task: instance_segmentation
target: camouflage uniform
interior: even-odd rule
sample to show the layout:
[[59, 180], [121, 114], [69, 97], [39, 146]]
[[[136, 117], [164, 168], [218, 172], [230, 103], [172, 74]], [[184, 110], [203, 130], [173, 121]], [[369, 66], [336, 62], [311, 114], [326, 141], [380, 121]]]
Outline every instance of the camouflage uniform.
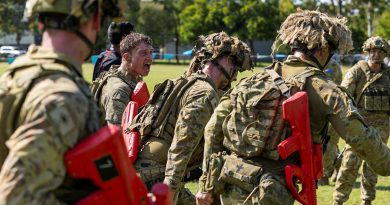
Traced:
[[[304, 90], [308, 93], [310, 118], [312, 137], [314, 143], [321, 143], [321, 133], [324, 127], [330, 121], [335, 129], [346, 142], [352, 145], [356, 151], [366, 158], [373, 159], [371, 162], [376, 165], [376, 170], [385, 171], [388, 167], [382, 167], [386, 164], [379, 160], [385, 151], [387, 157], [390, 157], [386, 146], [378, 140], [379, 137], [373, 128], [367, 126], [364, 122], [353, 103], [353, 100], [349, 98], [347, 94], [323, 74], [323, 76], [314, 76], [307, 79], [305, 85]], [[258, 202], [261, 204], [293, 204], [294, 200], [285, 186], [284, 172], [283, 171], [287, 162], [280, 159], [276, 160], [272, 160], [260, 156], [246, 159], [253, 162], [258, 166], [261, 166], [263, 170], [258, 190], [253, 193], [252, 198], [248, 199], [248, 204], [254, 204]], [[222, 125], [226, 116], [231, 110], [231, 100], [228, 95], [224, 95], [207, 125], [205, 129], [205, 145], [204, 160], [209, 159], [212, 154], [228, 150], [224, 145], [224, 128]], [[227, 184], [221, 197], [222, 204], [233, 204], [242, 203], [249, 196], [250, 192], [242, 189], [231, 184]], [[282, 69], [282, 76], [286, 79], [298, 74], [307, 69], [310, 65], [293, 56], [289, 56], [283, 65], [288, 67]], [[207, 173], [204, 163], [203, 168], [203, 174], [200, 180], [200, 191], [207, 192], [207, 185], [206, 176], [212, 173]], [[240, 89], [240, 84], [238, 84], [234, 89]]]
[[135, 88], [138, 81], [131, 75], [125, 73], [127, 72], [120, 69], [118, 70], [119, 66], [112, 66], [108, 72], [110, 72], [107, 80], [105, 85], [103, 86], [100, 97], [98, 100], [99, 106], [104, 109], [105, 115], [105, 119], [108, 123], [116, 125], [120, 127], [121, 126], [122, 118], [123, 113], [127, 105], [131, 99], [131, 96]]
[[[213, 194], [214, 202], [220, 200], [224, 204], [276, 204], [285, 205], [294, 203], [294, 199], [285, 185], [284, 169], [287, 164], [299, 164], [299, 159], [297, 155], [293, 155], [284, 160], [280, 159], [276, 147], [289, 133], [288, 126], [283, 126], [283, 120], [272, 121], [280, 116], [280, 112], [274, 111], [279, 105], [278, 99], [272, 98], [270, 103], [267, 99], [251, 97], [257, 93], [269, 97], [266, 89], [275, 85], [266, 84], [261, 82], [271, 82], [268, 72], [255, 75], [241, 82], [222, 97], [205, 129], [204, 161], [202, 169], [203, 174], [199, 181], [199, 191], [197, 195], [197, 200], [205, 204], [209, 203]], [[325, 129], [330, 122], [336, 131], [369, 165], [377, 174], [390, 175], [390, 149], [382, 142], [378, 133], [374, 128], [367, 125], [347, 91], [326, 76], [323, 71], [325, 62], [329, 60], [331, 52], [336, 50], [342, 54], [352, 49], [351, 31], [345, 25], [346, 19], [330, 17], [317, 11], [300, 11], [288, 16], [279, 29], [273, 48], [277, 48], [276, 43], [290, 45], [294, 55], [290, 55], [279, 69], [274, 68], [288, 84], [294, 85], [308, 94], [311, 136], [314, 144], [322, 143]], [[280, 85], [280, 81], [275, 80], [273, 84]], [[270, 96], [277, 92], [270, 92]], [[244, 124], [246, 127], [238, 127]], [[318, 58], [313, 55], [318, 54]], [[311, 73], [315, 75], [305, 75]]]
[[[390, 71], [388, 67], [383, 64], [380, 72], [376, 74], [370, 71], [367, 62], [363, 61], [360, 61], [350, 69], [343, 80], [342, 85], [347, 88], [354, 98], [358, 100], [357, 104], [360, 112], [370, 126], [374, 126], [379, 132], [383, 142], [387, 142], [389, 135], [389, 114], [388, 101], [387, 99], [385, 111], [370, 111], [366, 110], [365, 105], [366, 101], [364, 92], [365, 90], [384, 89], [388, 96], [390, 91]], [[347, 201], [352, 190], [353, 184], [357, 178], [359, 169], [362, 163], [362, 159], [359, 156], [351, 147], [347, 145], [338, 177], [334, 193], [334, 200], [338, 202], [343, 202]], [[371, 201], [375, 199], [375, 186], [377, 182], [377, 176], [364, 160], [363, 165], [363, 170], [361, 188], [361, 198], [365, 201]], [[365, 85], [377, 75], [383, 75], [375, 81], [365, 89]], [[381, 99], [379, 96], [379, 102], [373, 102], [376, 104], [381, 104]]]
[[[203, 134], [204, 128], [219, 100], [222, 87], [228, 87], [238, 71], [248, 70], [253, 68], [250, 56], [250, 50], [247, 45], [234, 36], [230, 36], [223, 32], [219, 32], [204, 36], [200, 36], [193, 49], [194, 56], [187, 71], [185, 76], [174, 81], [168, 80], [158, 86], [146, 106], [136, 118], [136, 123], [146, 125], [138, 127], [142, 140], [142, 145], [138, 159], [134, 165], [149, 188], [152, 183], [163, 180], [175, 193], [175, 204], [195, 204], [195, 198], [184, 186], [183, 182], [189, 178], [196, 178], [200, 176], [185, 176], [192, 173], [193, 169], [201, 166], [203, 150]], [[209, 76], [210, 72], [216, 69], [215, 75]], [[147, 117], [157, 114], [156, 118], [151, 119]], [[137, 121], [138, 117], [146, 120]], [[160, 93], [161, 87], [164, 91]], [[173, 87], [170, 91], [169, 87]]]
[[177, 204], [195, 204], [195, 200], [188, 190], [183, 188], [184, 186], [183, 179], [189, 168], [197, 167], [201, 165], [203, 146], [202, 140], [204, 128], [220, 98], [218, 90], [215, 84], [211, 79], [204, 74], [195, 73], [190, 76], [202, 75], [204, 79], [198, 79], [187, 89], [181, 97], [178, 106], [169, 114], [167, 123], [164, 128], [162, 137], [149, 136], [147, 141], [141, 149], [137, 160], [135, 166], [146, 185], [150, 188], [155, 182], [162, 181], [169, 185], [174, 192], [180, 192]]
[[332, 78], [332, 80], [338, 84], [340, 84], [342, 80], [342, 72], [340, 64], [336, 61], [332, 59], [331, 59], [325, 69], [325, 73], [330, 77]]
[[[34, 83], [23, 102], [17, 122], [16, 129], [6, 142], [9, 152], [0, 174], [0, 204], [62, 204], [66, 202], [72, 203], [89, 193], [83, 191], [81, 186], [74, 190], [75, 182], [67, 177], [63, 157], [64, 153], [82, 139], [99, 128], [98, 108], [87, 85], [81, 74], [81, 65], [63, 54], [55, 53], [33, 45], [29, 48], [28, 53], [24, 56], [17, 58], [10, 69], [20, 68], [14, 75], [14, 80], [22, 82], [31, 78], [31, 70], [38, 68], [55, 70], [53, 74], [42, 77]], [[64, 70], [68, 70], [75, 78], [70, 77]], [[4, 83], [4, 77], [0, 83]]]
[[[336, 168], [336, 173], [340, 163], [336, 164], [335, 165], [335, 161], [340, 152], [339, 147], [338, 149], [339, 136], [334, 130], [332, 126], [329, 126], [328, 134], [329, 138], [329, 140], [326, 146], [326, 150], [323, 155], [324, 177], [327, 181], [327, 178], [331, 177], [333, 173], [335, 168]], [[341, 83], [342, 79], [342, 72], [340, 64], [338, 64], [335, 60], [331, 59], [325, 69], [325, 73], [335, 82], [339, 85]]]

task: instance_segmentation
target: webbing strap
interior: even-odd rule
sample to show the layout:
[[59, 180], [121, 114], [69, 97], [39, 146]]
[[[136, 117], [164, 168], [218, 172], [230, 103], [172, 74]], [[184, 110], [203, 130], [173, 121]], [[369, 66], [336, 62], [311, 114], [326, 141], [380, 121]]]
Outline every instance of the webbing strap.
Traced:
[[[280, 90], [284, 96], [288, 98], [291, 97], [291, 93], [290, 90], [286, 84], [284, 80], [275, 70], [271, 69], [265, 69], [265, 70], [270, 76], [275, 84]], [[280, 64], [277, 64], [277, 66], [280, 66]]]

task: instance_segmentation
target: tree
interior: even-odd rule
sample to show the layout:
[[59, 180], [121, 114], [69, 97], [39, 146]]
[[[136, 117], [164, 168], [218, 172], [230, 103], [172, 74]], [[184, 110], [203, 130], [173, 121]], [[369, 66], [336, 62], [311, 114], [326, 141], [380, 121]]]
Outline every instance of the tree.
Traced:
[[181, 34], [186, 42], [194, 41], [199, 34], [208, 34], [214, 32], [224, 31], [232, 35], [237, 35], [240, 39], [247, 40], [253, 49], [253, 40], [261, 40], [272, 39], [276, 36], [276, 31], [280, 24], [281, 20], [278, 6], [280, 4], [275, 0], [264, 1], [252, 0], [243, 0], [239, 1], [235, 0], [214, 0], [210, 1], [204, 0], [195, 0], [194, 3], [185, 8], [181, 13], [180, 16], [182, 22], [180, 29]]
[[19, 46], [19, 44], [22, 36], [24, 32], [27, 28], [27, 25], [21, 21], [23, 17], [24, 7], [25, 1], [21, 0], [3, 0], [0, 4], [0, 19], [1, 17], [0, 26], [1, 34], [4, 35], [11, 34], [15, 34], [16, 36], [16, 41]]
[[162, 6], [157, 4], [150, 4], [143, 7], [140, 12], [138, 20], [137, 29], [140, 32], [145, 34], [149, 36], [153, 39], [153, 44], [162, 47], [164, 47], [167, 41], [174, 38], [174, 34], [171, 29], [166, 29], [169, 28], [174, 27], [173, 23], [172, 16], [165, 12], [163, 10]]
[[170, 17], [173, 26], [165, 28], [168, 29], [172, 29], [172, 30], [168, 32], [172, 32], [174, 35], [173, 39], [175, 43], [175, 50], [176, 62], [179, 63], [179, 59], [178, 52], [179, 47], [181, 38], [180, 36], [179, 27], [181, 23], [181, 21], [179, 17], [179, 14], [185, 7], [193, 2], [192, 0], [163, 0], [165, 1], [158, 0], [154, 0], [154, 2], [158, 3], [163, 5], [163, 9]]
[[386, 10], [381, 16], [378, 20], [377, 23], [376, 27], [375, 34], [380, 36], [384, 38], [389, 40], [390, 38], [390, 10]]

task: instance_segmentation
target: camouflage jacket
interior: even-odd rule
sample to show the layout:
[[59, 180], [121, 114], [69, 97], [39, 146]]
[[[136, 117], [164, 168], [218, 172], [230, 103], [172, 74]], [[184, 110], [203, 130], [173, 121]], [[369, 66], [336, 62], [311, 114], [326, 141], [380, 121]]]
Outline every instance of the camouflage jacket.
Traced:
[[[381, 142], [381, 139], [376, 130], [365, 123], [362, 117], [359, 113], [353, 101], [345, 91], [337, 85], [325, 75], [315, 75], [306, 79], [306, 81], [300, 89], [308, 92], [309, 102], [310, 123], [313, 142], [319, 143], [321, 132], [329, 121], [334, 128], [347, 143], [379, 174], [384, 175], [390, 175], [390, 151], [385, 144]], [[199, 185], [200, 191], [207, 191], [206, 186], [207, 180], [207, 165], [206, 163], [212, 154], [227, 150], [223, 145], [224, 135], [222, 125], [225, 119], [232, 109], [230, 95], [225, 93], [206, 126], [204, 135], [205, 141], [204, 149], [203, 174], [199, 181]], [[309, 67], [315, 67], [315, 64], [309, 61], [304, 62], [295, 56], [289, 56], [285, 62], [280, 73], [285, 80], [304, 71]], [[232, 89], [240, 89], [239, 84]]]
[[22, 82], [30, 77], [29, 68], [68, 69], [75, 73], [76, 79], [61, 71], [37, 79], [33, 84], [23, 102], [17, 122], [16, 129], [6, 142], [9, 152], [0, 173], [0, 204], [30, 204], [34, 205], [43, 204], [54, 204], [73, 203], [88, 194], [79, 187], [78, 190], [74, 189], [72, 180], [67, 177], [63, 157], [64, 153], [89, 134], [97, 130], [100, 126], [98, 108], [86, 83], [81, 74], [81, 65], [69, 57], [59, 53], [55, 53], [33, 45], [29, 49], [27, 54], [16, 59], [10, 69], [18, 68], [13, 79]]
[[338, 84], [340, 84], [342, 80], [342, 72], [340, 64], [338, 64], [335, 60], [331, 59], [325, 69], [325, 73], [330, 77]]
[[109, 124], [113, 124], [121, 127], [122, 116], [125, 109], [131, 98], [132, 93], [136, 86], [138, 80], [129, 74], [122, 70], [118, 70], [118, 66], [112, 66], [110, 70], [115, 71], [107, 80], [101, 92], [100, 99], [98, 100], [100, 108], [103, 108], [105, 115], [105, 119]]
[[342, 82], [341, 86], [345, 87], [351, 94], [354, 98], [359, 108], [364, 108], [364, 103], [362, 97], [364, 91], [373, 87], [379, 88], [383, 88], [388, 92], [386, 92], [389, 96], [390, 92], [390, 68], [383, 64], [380, 72], [376, 73], [371, 72], [366, 61], [360, 61], [349, 69], [344, 78]]
[[[216, 86], [210, 78], [206, 76], [205, 80], [196, 80], [184, 93], [181, 97], [179, 104], [175, 111], [171, 114], [173, 118], [178, 119], [175, 121], [172, 139], [167, 155], [165, 177], [164, 182], [170, 186], [173, 191], [177, 191], [180, 187], [185, 174], [189, 166], [200, 166], [203, 152], [203, 141], [202, 143], [204, 128], [217, 105], [220, 98], [218, 90]], [[192, 75], [200, 75], [196, 73]]]

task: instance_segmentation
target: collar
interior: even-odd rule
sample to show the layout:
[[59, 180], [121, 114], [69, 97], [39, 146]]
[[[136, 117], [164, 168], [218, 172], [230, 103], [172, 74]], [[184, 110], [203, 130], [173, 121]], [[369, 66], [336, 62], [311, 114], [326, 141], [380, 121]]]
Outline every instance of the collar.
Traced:
[[78, 61], [71, 57], [62, 53], [56, 52], [43, 48], [43, 47], [32, 44], [33, 45], [30, 45], [26, 54], [30, 59], [35, 60], [42, 60], [55, 61], [53, 62], [59, 61], [68, 65], [72, 66], [79, 75], [82, 76], [82, 72], [81, 65]]

